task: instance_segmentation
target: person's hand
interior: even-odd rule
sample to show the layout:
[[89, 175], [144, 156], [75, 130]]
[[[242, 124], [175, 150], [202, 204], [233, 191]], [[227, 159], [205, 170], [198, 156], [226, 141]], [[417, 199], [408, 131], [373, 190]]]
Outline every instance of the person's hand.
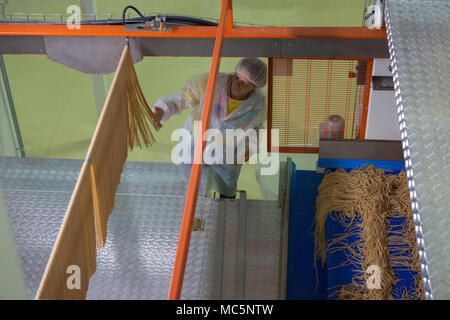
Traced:
[[154, 111], [155, 117], [158, 122], [160, 122], [164, 114], [164, 110], [162, 108], [155, 106], [154, 107]]

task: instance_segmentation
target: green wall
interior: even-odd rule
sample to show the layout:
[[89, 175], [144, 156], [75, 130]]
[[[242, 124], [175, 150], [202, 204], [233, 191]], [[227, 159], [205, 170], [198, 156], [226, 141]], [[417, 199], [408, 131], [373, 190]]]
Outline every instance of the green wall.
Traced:
[[[279, 0], [275, 1], [263, 0], [233, 0], [234, 21], [238, 22], [274, 26], [361, 26], [364, 0]], [[114, 18], [120, 18], [123, 8], [128, 5], [133, 5], [144, 13], [163, 13], [203, 17], [218, 19], [220, 12], [220, 0], [174, 0], [170, 1], [164, 0], [97, 0], [97, 9], [100, 14], [113, 14]], [[65, 13], [68, 6], [72, 4], [79, 4], [81, 0], [8, 0], [7, 13], [21, 12], [36, 13]]]

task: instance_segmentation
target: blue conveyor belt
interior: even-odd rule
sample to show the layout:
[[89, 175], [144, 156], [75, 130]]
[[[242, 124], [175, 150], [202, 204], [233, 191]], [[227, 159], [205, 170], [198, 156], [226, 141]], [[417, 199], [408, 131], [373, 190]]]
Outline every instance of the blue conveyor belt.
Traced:
[[[331, 251], [327, 252], [327, 263], [323, 267], [318, 260], [316, 269], [314, 265], [314, 224], [315, 204], [318, 193], [318, 188], [324, 175], [315, 171], [295, 170], [294, 163], [291, 187], [289, 226], [288, 275], [287, 292], [287, 299], [335, 299], [334, 293], [343, 285], [352, 283], [352, 279], [361, 272], [361, 263], [351, 258], [349, 263], [350, 250]], [[414, 289], [414, 274], [411, 270], [393, 266], [394, 272], [400, 281], [393, 288], [394, 299], [400, 298], [402, 292]], [[346, 233], [360, 221], [356, 219], [349, 227], [342, 226], [339, 221], [328, 216], [326, 229], [328, 241], [342, 234]], [[394, 230], [404, 227], [404, 218], [392, 218], [389, 222]], [[361, 239], [356, 233], [346, 239], [347, 243], [356, 251], [356, 242]], [[401, 171], [396, 167], [384, 169], [395, 169], [385, 174], [397, 174]], [[394, 247], [390, 244], [390, 252], [392, 253]]]
[[322, 180], [323, 175], [314, 171], [296, 171], [294, 165], [291, 186], [291, 197], [289, 223], [289, 236], [288, 269], [287, 299], [295, 299], [318, 300], [326, 299], [326, 266], [322, 267], [321, 263], [317, 263], [317, 273], [313, 263], [314, 259], [314, 224], [315, 203], [317, 195], [317, 188]]
[[342, 225], [337, 219], [333, 219], [334, 214], [329, 215], [326, 221], [326, 229], [327, 241], [344, 234], [348, 234], [351, 228], [354, 228], [353, 232], [343, 242], [349, 246], [351, 250], [334, 250], [343, 245], [343, 243], [328, 245], [327, 258], [327, 299], [336, 299], [335, 292], [344, 285], [351, 284], [355, 276], [357, 276], [357, 271], [362, 269], [361, 263], [351, 258], [352, 256], [351, 251], [358, 252], [357, 243], [360, 239], [359, 232], [361, 228], [354, 227], [362, 221], [358, 218], [356, 218], [349, 227]]

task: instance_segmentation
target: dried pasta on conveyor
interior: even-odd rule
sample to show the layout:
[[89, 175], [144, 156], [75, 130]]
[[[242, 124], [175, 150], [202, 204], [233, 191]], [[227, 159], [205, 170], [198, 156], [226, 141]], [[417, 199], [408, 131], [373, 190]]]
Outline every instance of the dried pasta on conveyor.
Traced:
[[424, 299], [424, 293], [417, 246], [407, 180], [405, 172], [392, 172], [371, 166], [355, 169], [349, 172], [344, 169], [338, 169], [325, 175], [319, 187], [316, 203], [315, 228], [315, 263], [326, 264], [328, 284], [327, 293], [328, 299], [384, 300], [389, 299]]

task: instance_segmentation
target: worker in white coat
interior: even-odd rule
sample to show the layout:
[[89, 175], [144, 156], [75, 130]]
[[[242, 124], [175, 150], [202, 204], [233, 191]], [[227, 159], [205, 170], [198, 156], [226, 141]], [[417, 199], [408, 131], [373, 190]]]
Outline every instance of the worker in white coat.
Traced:
[[[257, 131], [263, 127], [263, 123], [266, 119], [267, 109], [265, 96], [259, 90], [266, 85], [267, 67], [264, 62], [256, 58], [243, 58], [237, 64], [234, 73], [218, 73], [211, 113], [210, 124], [209, 128], [219, 129], [225, 138], [225, 129], [253, 129]], [[183, 89], [172, 95], [161, 97], [155, 102], [153, 110], [157, 119], [163, 123], [173, 115], [178, 114], [188, 108], [193, 108], [192, 112], [185, 121], [184, 128], [194, 134], [194, 121], [200, 121], [209, 73], [195, 75], [189, 79]], [[212, 164], [209, 173], [209, 187], [219, 192], [222, 198], [235, 198], [237, 183], [241, 168], [240, 164], [224, 164]], [[257, 153], [257, 145], [247, 144], [244, 161], [248, 160], [249, 155]], [[192, 139], [192, 151], [197, 140]], [[192, 157], [195, 152], [191, 151]], [[239, 155], [235, 155], [236, 160]]]

